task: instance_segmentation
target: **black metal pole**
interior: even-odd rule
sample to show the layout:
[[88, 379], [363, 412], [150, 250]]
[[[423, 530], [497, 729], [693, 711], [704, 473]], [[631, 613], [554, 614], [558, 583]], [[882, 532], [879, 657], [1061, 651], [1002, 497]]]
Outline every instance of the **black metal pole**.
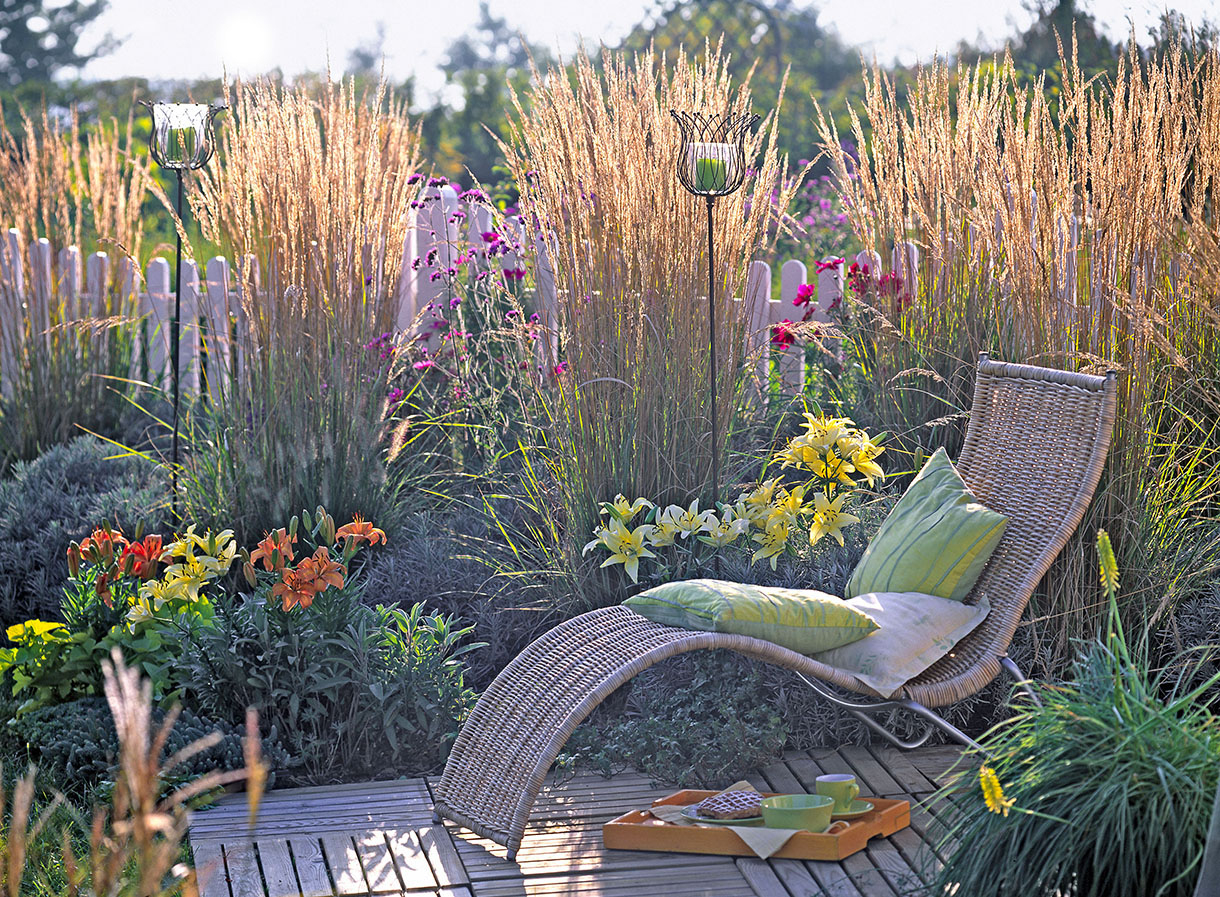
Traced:
[[709, 195], [706, 199], [708, 231], [708, 283], [710, 374], [710, 412], [712, 447], [712, 507], [714, 510], [719, 499], [719, 460], [717, 388], [716, 317], [715, 311], [714, 292], [713, 197]]
[[180, 325], [182, 278], [182, 256], [183, 174], [180, 168], [177, 172], [177, 190], [176, 201], [178, 225], [175, 229], [177, 237], [177, 248], [174, 315], [171, 326], [171, 372], [173, 415], [173, 430], [171, 480], [172, 499], [171, 508], [173, 517], [178, 518], [178, 498], [177, 479], [179, 459], [180, 347]]

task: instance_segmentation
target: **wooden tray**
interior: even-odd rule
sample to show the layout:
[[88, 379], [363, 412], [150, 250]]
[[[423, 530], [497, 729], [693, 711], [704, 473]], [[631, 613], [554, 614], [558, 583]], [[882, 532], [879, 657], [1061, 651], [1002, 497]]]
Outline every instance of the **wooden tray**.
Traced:
[[[641, 811], [631, 811], [605, 824], [603, 828], [604, 847], [615, 849], [750, 856], [755, 855], [735, 833], [727, 829], [667, 823]], [[908, 801], [860, 797], [874, 804], [874, 810], [860, 817], [844, 821], [849, 825], [833, 834], [798, 833], [770, 858], [782, 858], [832, 861], [841, 860], [863, 849], [874, 835], [888, 836], [910, 824], [910, 811]], [[655, 801], [652, 806], [695, 804], [718, 792], [711, 791], [684, 790]]]

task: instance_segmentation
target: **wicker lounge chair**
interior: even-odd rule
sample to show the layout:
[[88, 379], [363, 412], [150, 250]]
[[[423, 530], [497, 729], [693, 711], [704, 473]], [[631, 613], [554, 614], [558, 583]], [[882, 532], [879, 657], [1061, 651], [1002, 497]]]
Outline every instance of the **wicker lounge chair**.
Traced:
[[[1116, 412], [1115, 374], [1099, 377], [994, 361], [980, 356], [970, 422], [957, 468], [980, 502], [1011, 517], [1006, 533], [967, 601], [986, 593], [992, 606], [988, 617], [944, 658], [909, 682], [892, 699], [867, 701], [878, 696], [850, 674], [771, 643], [744, 636], [683, 630], [654, 623], [621, 606], [599, 609], [571, 619], [537, 639], [501, 672], [477, 703], [457, 737], [435, 795], [434, 812], [508, 848], [513, 859], [548, 769], [573, 730], [614, 690], [660, 660], [696, 649], [725, 648], [794, 670], [823, 695], [856, 714], [903, 748], [920, 745], [936, 725], [967, 745], [974, 742], [931, 710], [973, 696], [1004, 670], [1019, 683], [1027, 681], [1005, 653], [1033, 591], [1080, 522], [1100, 479]], [[922, 738], [902, 742], [866, 714], [900, 707], [915, 712], [926, 722]]]

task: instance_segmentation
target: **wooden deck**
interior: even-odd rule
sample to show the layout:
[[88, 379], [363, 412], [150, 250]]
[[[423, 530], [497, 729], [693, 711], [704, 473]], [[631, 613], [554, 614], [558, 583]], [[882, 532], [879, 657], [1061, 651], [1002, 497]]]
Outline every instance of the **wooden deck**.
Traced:
[[911, 800], [912, 826], [887, 839], [873, 838], [866, 850], [838, 863], [750, 859], [682, 854], [606, 850], [601, 843], [601, 824], [622, 813], [645, 806], [674, 788], [657, 787], [638, 774], [622, 774], [609, 779], [587, 773], [547, 787], [539, 799], [516, 863], [505, 860], [505, 849], [448, 823], [440, 826], [431, 822], [430, 781], [425, 779], [274, 791], [265, 797], [255, 828], [247, 826], [244, 795], [229, 795], [214, 809], [196, 813], [191, 826], [191, 841], [201, 881], [201, 897], [363, 897], [367, 895], [408, 895], [412, 897], [547, 897], [570, 894], [632, 897], [665, 893], [685, 897], [895, 897], [919, 892], [935, 865], [943, 827], [925, 804], [959, 754], [957, 747], [931, 747], [908, 753], [877, 745], [792, 753], [750, 777], [757, 788], [783, 792], [813, 792], [815, 776], [836, 771], [856, 774], [863, 794]]

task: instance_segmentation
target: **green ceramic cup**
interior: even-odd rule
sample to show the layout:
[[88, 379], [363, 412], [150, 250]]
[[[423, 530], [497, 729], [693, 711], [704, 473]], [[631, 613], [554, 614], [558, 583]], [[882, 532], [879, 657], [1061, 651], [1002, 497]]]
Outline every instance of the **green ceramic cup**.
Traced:
[[817, 777], [816, 782], [816, 794], [832, 797], [834, 801], [834, 813], [840, 813], [847, 812], [859, 794], [859, 787], [854, 776], [846, 774], [830, 774]]
[[791, 794], [762, 799], [761, 810], [765, 826], [775, 828], [805, 830], [816, 833], [823, 833], [831, 824], [831, 819], [834, 802], [832, 798], [823, 795]]

